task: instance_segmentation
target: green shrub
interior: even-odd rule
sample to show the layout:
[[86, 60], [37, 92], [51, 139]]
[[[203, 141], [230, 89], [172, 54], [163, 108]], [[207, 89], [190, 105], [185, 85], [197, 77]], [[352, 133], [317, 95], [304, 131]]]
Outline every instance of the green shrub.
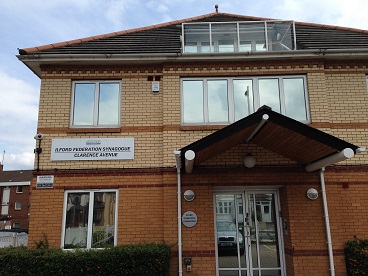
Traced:
[[2, 266], [0, 271], [0, 275], [37, 275], [41, 276], [46, 275], [130, 275], [145, 275], [160, 276], [169, 275], [170, 251], [170, 247], [163, 244], [147, 244], [143, 245], [128, 245], [115, 247], [102, 250], [92, 250], [84, 251], [80, 250], [72, 251], [64, 251], [60, 249], [27, 249], [26, 247], [6, 248], [0, 249], [0, 262]]
[[346, 263], [347, 275], [357, 275], [361, 276], [364, 275], [368, 275], [368, 239], [359, 239], [355, 236], [354, 239], [346, 242], [345, 247], [345, 259]]

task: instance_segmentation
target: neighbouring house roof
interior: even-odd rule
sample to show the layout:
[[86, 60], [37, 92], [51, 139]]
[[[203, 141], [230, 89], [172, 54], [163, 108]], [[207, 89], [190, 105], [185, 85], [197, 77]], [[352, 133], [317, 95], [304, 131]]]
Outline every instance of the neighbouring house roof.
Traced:
[[256, 112], [230, 125], [207, 136], [180, 149], [182, 158], [182, 164], [185, 164], [185, 152], [191, 150], [195, 152], [194, 166], [197, 166], [217, 155], [233, 147], [246, 142], [255, 144], [278, 154], [298, 163], [299, 165], [304, 166], [331, 156], [348, 148], [357, 153], [359, 147], [329, 134], [273, 111], [269, 107], [263, 106]]
[[[68, 41], [31, 48], [19, 49], [19, 55], [40, 54], [86, 54], [90, 53], [117, 54], [165, 53], [181, 53], [181, 48], [180, 37], [182, 31], [181, 24], [191, 22], [220, 22], [243, 21], [265, 21], [274, 19], [267, 18], [220, 13], [216, 12], [200, 16], [134, 29]], [[296, 28], [296, 38], [299, 49], [340, 49], [367, 48], [368, 42], [368, 30], [363, 30], [327, 25], [299, 22], [295, 22]]]
[[30, 185], [31, 181], [33, 177], [33, 173], [32, 170], [16, 170], [12, 171], [0, 171], [0, 186]]

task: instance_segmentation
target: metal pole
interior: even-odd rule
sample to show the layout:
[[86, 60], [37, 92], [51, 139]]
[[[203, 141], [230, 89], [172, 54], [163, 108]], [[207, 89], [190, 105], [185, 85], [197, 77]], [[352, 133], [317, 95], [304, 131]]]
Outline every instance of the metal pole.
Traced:
[[327, 241], [329, 257], [330, 269], [330, 274], [331, 276], [335, 276], [334, 259], [332, 245], [331, 234], [328, 209], [327, 201], [325, 184], [324, 175], [325, 167], [322, 167], [320, 171], [320, 177], [323, 202], [324, 209], [324, 213], [326, 229]]
[[180, 174], [181, 168], [181, 152], [179, 151], [174, 151], [175, 158], [176, 158], [177, 178], [177, 195], [178, 207], [177, 205], [178, 213], [177, 215], [178, 217], [178, 264], [179, 268], [178, 273], [179, 276], [182, 276], [182, 238], [181, 211], [181, 172]]

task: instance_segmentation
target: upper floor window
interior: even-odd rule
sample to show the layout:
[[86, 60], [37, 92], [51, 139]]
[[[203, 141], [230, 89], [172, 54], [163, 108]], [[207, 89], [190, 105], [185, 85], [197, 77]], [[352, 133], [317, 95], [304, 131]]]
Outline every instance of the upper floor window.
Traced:
[[269, 77], [262, 77], [198, 78], [184, 78], [181, 80], [182, 114], [182, 124], [229, 124], [248, 116], [260, 107], [264, 105], [271, 107], [273, 111], [277, 112], [302, 122], [309, 122], [309, 115], [307, 97], [306, 79], [305, 76], [273, 76]]
[[23, 193], [23, 186], [17, 186], [16, 189], [16, 193]]
[[22, 206], [22, 203], [20, 202], [15, 202], [15, 210], [21, 210]]
[[225, 22], [211, 23], [207, 22], [185, 23], [182, 25], [183, 43], [182, 47], [184, 53], [206, 53], [241, 52], [266, 51], [275, 51], [296, 50], [296, 41], [294, 21], [252, 21], [250, 22]]
[[84, 190], [76, 191], [65, 191], [63, 226], [64, 230], [63, 234], [62, 245], [63, 249], [86, 248], [102, 248], [111, 247], [117, 244], [117, 190]]
[[121, 83], [118, 81], [75, 81], [73, 84], [72, 103], [71, 126], [74, 127], [116, 127], [120, 126], [120, 105]]

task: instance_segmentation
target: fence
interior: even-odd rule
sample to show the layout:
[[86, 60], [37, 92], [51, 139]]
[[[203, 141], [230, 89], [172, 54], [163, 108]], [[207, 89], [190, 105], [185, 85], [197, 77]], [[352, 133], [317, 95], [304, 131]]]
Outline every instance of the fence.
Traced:
[[28, 234], [22, 233], [21, 234], [15, 233], [11, 233], [13, 234], [9, 234], [9, 236], [1, 236], [0, 239], [0, 248], [3, 248], [13, 246], [13, 247], [26, 246], [28, 245]]

